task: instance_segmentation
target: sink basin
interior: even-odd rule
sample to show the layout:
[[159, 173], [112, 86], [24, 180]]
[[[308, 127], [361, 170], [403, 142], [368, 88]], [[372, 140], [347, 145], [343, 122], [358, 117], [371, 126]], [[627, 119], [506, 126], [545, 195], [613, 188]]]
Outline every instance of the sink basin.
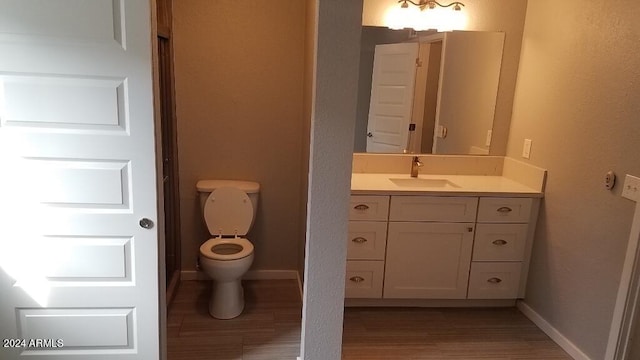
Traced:
[[437, 188], [459, 188], [461, 187], [446, 179], [437, 179], [415, 178], [389, 178], [395, 185], [402, 187], [414, 187]]

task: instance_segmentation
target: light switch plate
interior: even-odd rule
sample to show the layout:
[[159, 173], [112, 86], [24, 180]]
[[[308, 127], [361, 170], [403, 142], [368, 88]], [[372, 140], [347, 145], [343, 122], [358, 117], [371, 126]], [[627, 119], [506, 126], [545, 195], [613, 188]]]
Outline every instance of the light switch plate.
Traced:
[[525, 139], [524, 142], [522, 156], [524, 158], [529, 159], [530, 157], [531, 148], [532, 144], [532, 140], [530, 139]]
[[627, 174], [625, 180], [623, 187], [622, 196], [625, 198], [638, 202], [640, 202], [640, 178]]

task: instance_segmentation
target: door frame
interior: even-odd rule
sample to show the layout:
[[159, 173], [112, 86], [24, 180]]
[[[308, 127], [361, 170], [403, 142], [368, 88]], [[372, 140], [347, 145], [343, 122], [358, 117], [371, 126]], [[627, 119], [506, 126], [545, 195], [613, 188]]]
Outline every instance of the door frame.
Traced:
[[619, 286], [618, 293], [613, 315], [605, 357], [605, 360], [624, 360], [628, 359], [629, 343], [632, 329], [638, 319], [636, 312], [640, 307], [640, 203], [636, 203], [631, 230]]

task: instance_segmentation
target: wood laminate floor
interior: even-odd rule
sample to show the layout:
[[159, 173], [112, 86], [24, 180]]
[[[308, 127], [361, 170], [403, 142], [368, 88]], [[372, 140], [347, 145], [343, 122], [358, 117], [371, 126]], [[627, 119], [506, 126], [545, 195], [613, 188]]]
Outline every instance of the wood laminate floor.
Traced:
[[[568, 355], [515, 308], [481, 308], [471, 309], [447, 308], [346, 308], [345, 313], [342, 360], [420, 360], [424, 359], [491, 360], [571, 360]], [[168, 314], [168, 360], [295, 360], [299, 353], [301, 311], [302, 305], [296, 280], [290, 280], [244, 281], [246, 305], [244, 313], [234, 320], [216, 320], [209, 316], [207, 306], [211, 283], [200, 281], [183, 281]]]

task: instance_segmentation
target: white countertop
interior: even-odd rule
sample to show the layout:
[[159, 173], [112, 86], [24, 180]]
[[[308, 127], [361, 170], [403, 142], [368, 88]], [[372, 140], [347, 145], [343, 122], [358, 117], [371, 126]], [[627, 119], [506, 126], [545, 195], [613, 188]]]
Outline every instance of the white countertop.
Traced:
[[542, 192], [502, 176], [449, 175], [419, 175], [418, 179], [430, 179], [447, 180], [456, 186], [436, 186], [432, 187], [399, 185], [389, 179], [415, 179], [406, 174], [368, 173], [353, 173], [351, 181], [351, 193], [355, 195], [369, 194], [374, 195], [413, 195], [482, 196], [544, 197]]

